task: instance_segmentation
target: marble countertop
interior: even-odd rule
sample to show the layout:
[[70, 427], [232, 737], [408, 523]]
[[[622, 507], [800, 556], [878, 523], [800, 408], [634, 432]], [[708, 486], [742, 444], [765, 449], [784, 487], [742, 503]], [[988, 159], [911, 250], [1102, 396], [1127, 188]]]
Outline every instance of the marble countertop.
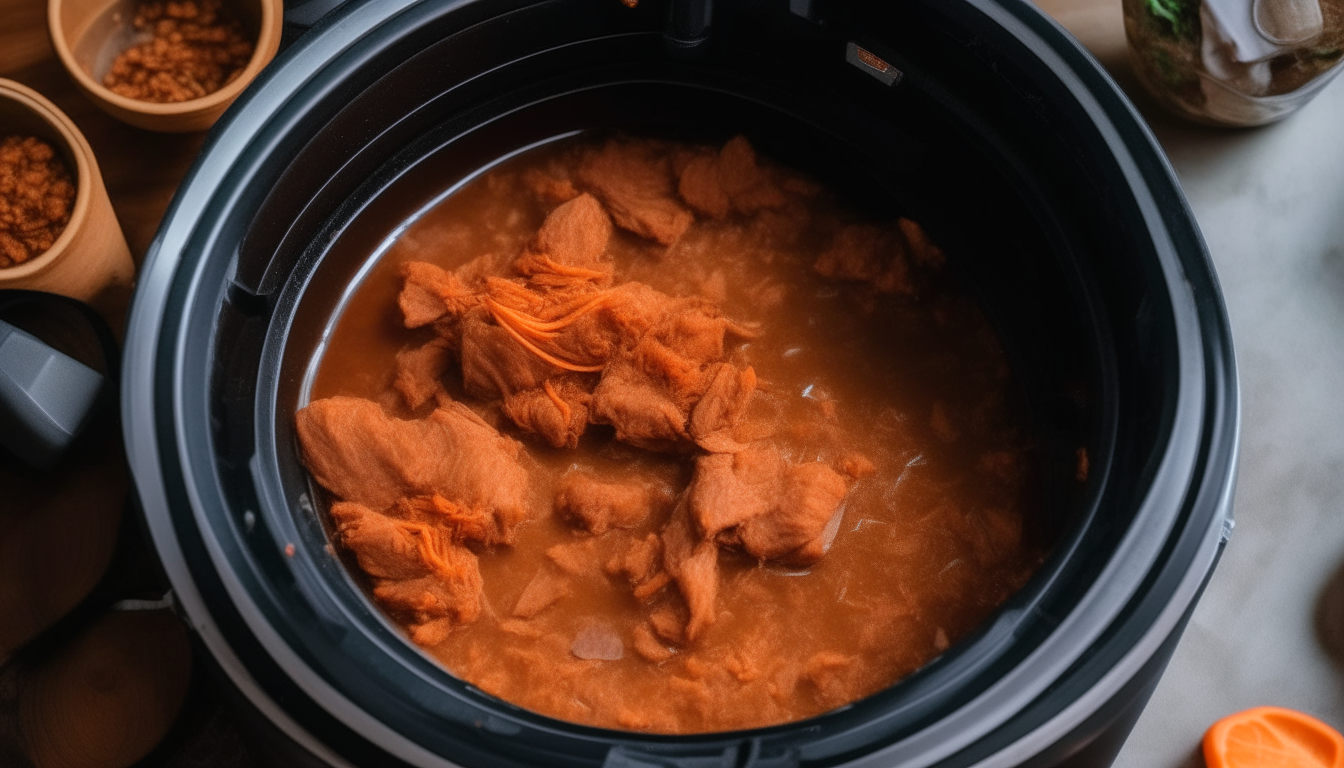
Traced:
[[1222, 716], [1257, 705], [1277, 705], [1305, 711], [1344, 730], [1344, 669], [1327, 650], [1329, 633], [1318, 631], [1317, 611], [1344, 599], [1344, 588], [1321, 597], [1344, 561], [1344, 295], [1344, 78], [1337, 79], [1299, 112], [1274, 125], [1256, 129], [1224, 130], [1198, 127], [1169, 116], [1140, 88], [1129, 67], [1119, 0], [1037, 0], [1090, 49], [1137, 104], [1172, 161], [1207, 242], [1229, 307], [1243, 396], [1242, 448], [1235, 505], [1236, 528], [1226, 551], [1161, 682], [1116, 763], [1116, 768], [1196, 768], [1204, 765], [1197, 749], [1204, 730]]

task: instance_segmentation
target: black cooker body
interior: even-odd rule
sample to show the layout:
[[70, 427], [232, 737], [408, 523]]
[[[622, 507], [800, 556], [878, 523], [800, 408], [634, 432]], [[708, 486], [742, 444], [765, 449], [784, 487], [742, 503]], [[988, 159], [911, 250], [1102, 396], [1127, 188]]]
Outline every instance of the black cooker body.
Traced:
[[[909, 0], [887, 3], [757, 0], [719, 4], [703, 43], [695, 46], [654, 0], [630, 9], [613, 0], [367, 0], [329, 15], [281, 56], [218, 125], [164, 221], [142, 271], [128, 331], [123, 393], [127, 445], [149, 529], [186, 616], [234, 689], [300, 762], [338, 766], [1033, 766], [1108, 765], [1151, 691], [1227, 538], [1239, 406], [1228, 326], [1212, 267], [1171, 170], [1132, 108], [1091, 58], [1030, 4], [1011, 0]], [[762, 151], [832, 184], [877, 216], [909, 215], [925, 224], [999, 328], [1033, 416], [1046, 471], [1043, 523], [1060, 543], [1040, 573], [977, 632], [909, 678], [872, 697], [802, 723], [736, 733], [678, 737], [646, 736], [571, 725], [523, 711], [455, 679], [409, 643], [372, 606], [332, 552], [296, 454], [292, 414], [305, 400], [311, 366], [349, 292], [400, 227], [445, 193], [512, 153], [579, 131], [622, 131], [719, 140], [744, 131]], [[1073, 481], [1078, 446], [1088, 449], [1091, 469], [1085, 486]]]

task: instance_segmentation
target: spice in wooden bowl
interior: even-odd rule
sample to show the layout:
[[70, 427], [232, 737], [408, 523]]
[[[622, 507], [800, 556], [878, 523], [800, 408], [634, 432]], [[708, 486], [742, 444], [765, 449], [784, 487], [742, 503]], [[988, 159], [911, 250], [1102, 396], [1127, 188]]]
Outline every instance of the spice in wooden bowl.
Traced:
[[245, 34], [241, 23], [225, 14], [222, 0], [150, 0], [139, 5], [133, 24], [138, 31], [151, 34], [152, 38], [129, 48], [116, 56], [102, 83], [113, 92], [137, 100], [161, 103], [175, 103], [195, 99], [217, 91], [240, 75], [252, 57], [254, 44]]
[[15, 266], [48, 251], [69, 222], [75, 199], [76, 188], [69, 172], [50, 144], [32, 136], [8, 136], [0, 140], [0, 269]]

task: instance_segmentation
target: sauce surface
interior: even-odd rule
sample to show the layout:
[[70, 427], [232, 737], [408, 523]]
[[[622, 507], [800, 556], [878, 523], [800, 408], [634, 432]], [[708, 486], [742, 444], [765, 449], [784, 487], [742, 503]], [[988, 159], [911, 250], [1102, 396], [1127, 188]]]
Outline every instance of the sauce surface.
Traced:
[[[817, 183], [759, 159], [740, 137], [719, 149], [658, 141], [578, 138], [517, 157], [473, 181], [413, 222], [372, 269], [337, 322], [299, 421], [304, 462], [330, 494], [324, 507], [339, 549], [390, 618], [455, 675], [507, 701], [547, 716], [600, 727], [664, 733], [711, 732], [779, 724], [816, 715], [882, 690], [945, 651], [1025, 583], [1045, 553], [1024, 530], [1036, 464], [1005, 356], [976, 304], [945, 271], [942, 254], [912, 221], [864, 222]], [[693, 400], [670, 433], [641, 433], [600, 396], [626, 352], [574, 352], [562, 335], [611, 309], [632, 284], [647, 286], [651, 302], [718, 323], [722, 347], [699, 359], [692, 399], [728, 392], [724, 414], [708, 432]], [[554, 359], [542, 388], [518, 394], [506, 374], [498, 395], [470, 371], [474, 315], [482, 332], [520, 331]], [[433, 425], [479, 479], [448, 480], [411, 502], [419, 457], [391, 459], [409, 425]], [[411, 329], [418, 278], [466, 287], [472, 310], [442, 316]], [[547, 239], [570, 221], [599, 221], [576, 236], [600, 258], [563, 260]], [[486, 276], [533, 290], [536, 296], [597, 296], [597, 310], [576, 299], [505, 307], [508, 286], [482, 287]], [[633, 194], [587, 171], [614, 158], [636, 164], [618, 176], [652, 180]], [[385, 466], [406, 487], [373, 494], [363, 476], [341, 486], [369, 465]], [[478, 455], [461, 450], [467, 432], [494, 446]], [[515, 480], [518, 511], [491, 495]], [[524, 266], [548, 248], [554, 259], [541, 267]], [[721, 528], [714, 516], [756, 515]], [[630, 204], [627, 192], [658, 205], [657, 210]], [[673, 205], [687, 216], [657, 219]]]

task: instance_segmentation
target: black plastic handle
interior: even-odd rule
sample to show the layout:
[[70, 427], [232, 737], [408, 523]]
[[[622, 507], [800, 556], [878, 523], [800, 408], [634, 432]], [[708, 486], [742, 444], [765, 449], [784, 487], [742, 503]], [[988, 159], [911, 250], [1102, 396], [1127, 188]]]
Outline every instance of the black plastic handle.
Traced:
[[105, 323], [88, 306], [63, 297], [27, 291], [0, 291], [0, 310], [21, 304], [60, 305], [75, 309], [88, 323], [102, 350], [108, 373], [100, 373], [6, 321], [0, 319], [0, 446], [31, 466], [43, 470], [52, 469], [107, 402], [114, 385], [118, 352], [115, 341]]

